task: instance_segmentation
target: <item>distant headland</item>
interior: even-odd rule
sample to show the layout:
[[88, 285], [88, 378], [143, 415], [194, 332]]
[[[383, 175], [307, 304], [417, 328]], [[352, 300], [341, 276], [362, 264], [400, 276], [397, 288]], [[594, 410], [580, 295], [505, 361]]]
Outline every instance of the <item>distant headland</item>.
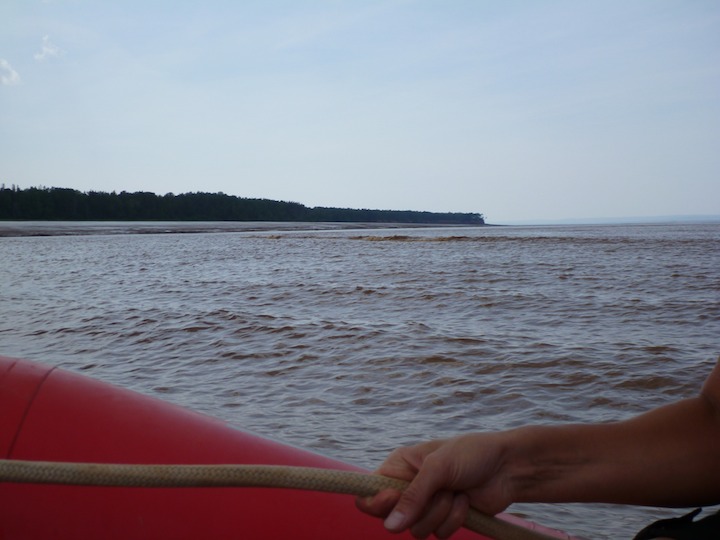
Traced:
[[485, 225], [484, 216], [480, 213], [431, 212], [425, 211], [357, 209], [324, 207], [308, 207], [300, 203], [240, 197], [219, 193], [208, 193], [202, 192], [160, 195], [150, 192], [132, 192], [110, 193], [97, 191], [81, 192], [75, 189], [52, 187], [32, 187], [24, 190], [14, 186], [8, 188], [3, 184], [0, 188], [0, 220], [95, 221], [262, 221], [285, 222], [347, 222], [458, 225]]

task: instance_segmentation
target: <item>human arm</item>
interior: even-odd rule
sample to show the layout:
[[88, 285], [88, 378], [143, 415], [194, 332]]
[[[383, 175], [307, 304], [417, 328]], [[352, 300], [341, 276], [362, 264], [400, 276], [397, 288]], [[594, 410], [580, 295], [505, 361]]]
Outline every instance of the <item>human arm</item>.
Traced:
[[415, 536], [424, 537], [434, 532], [441, 537], [447, 537], [460, 527], [470, 505], [488, 514], [497, 514], [513, 502], [605, 502], [646, 505], [679, 506], [720, 503], [720, 365], [713, 370], [699, 396], [659, 408], [626, 421], [592, 425], [533, 426], [497, 433], [476, 433], [399, 449], [392, 453], [376, 472], [412, 481], [405, 493], [386, 491], [371, 499], [360, 499], [356, 502], [361, 510], [379, 517], [386, 517], [386, 527], [394, 532], [410, 528]]

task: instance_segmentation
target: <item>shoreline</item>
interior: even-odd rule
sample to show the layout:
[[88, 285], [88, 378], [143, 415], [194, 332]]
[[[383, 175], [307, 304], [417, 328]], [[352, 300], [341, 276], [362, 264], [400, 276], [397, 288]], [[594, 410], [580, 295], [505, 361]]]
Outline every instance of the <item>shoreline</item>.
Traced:
[[385, 223], [363, 222], [266, 222], [253, 221], [243, 222], [204, 221], [200, 222], [186, 221], [8, 221], [0, 221], [0, 238], [15, 237], [77, 236], [96, 235], [157, 234], [185, 234], [251, 232], [281, 232], [388, 229], [433, 228], [468, 228], [485, 227], [490, 225], [425, 223]]

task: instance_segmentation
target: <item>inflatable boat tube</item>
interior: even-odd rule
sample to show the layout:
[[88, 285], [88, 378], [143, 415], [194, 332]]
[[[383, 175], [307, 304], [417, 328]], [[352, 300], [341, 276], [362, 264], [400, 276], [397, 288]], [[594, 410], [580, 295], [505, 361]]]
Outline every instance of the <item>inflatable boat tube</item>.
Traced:
[[[229, 463], [288, 465], [348, 470], [361, 470], [347, 464], [238, 430], [220, 421], [168, 403], [54, 367], [0, 356], [0, 455], [2, 459], [133, 464], [224, 464]], [[262, 539], [367, 540], [399, 538], [384, 531], [381, 521], [357, 512], [351, 496], [284, 489], [248, 488], [148, 488], [98, 487], [7, 483], [0, 483], [0, 540], [11, 540], [214, 539]], [[506, 518], [534, 530], [560, 538], [569, 536], [508, 516]], [[464, 530], [455, 538], [480, 540], [486, 537]]]

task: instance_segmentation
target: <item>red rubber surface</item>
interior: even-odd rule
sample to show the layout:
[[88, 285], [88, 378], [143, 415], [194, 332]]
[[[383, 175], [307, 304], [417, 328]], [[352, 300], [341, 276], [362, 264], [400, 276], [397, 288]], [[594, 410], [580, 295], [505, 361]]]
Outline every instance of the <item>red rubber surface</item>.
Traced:
[[[346, 464], [234, 429], [224, 423], [164, 402], [53, 367], [0, 356], [0, 457], [10, 459], [82, 462], [169, 464], [251, 463], [354, 469]], [[385, 532], [380, 521], [366, 516], [355, 509], [353, 497], [302, 491], [253, 488], [196, 488], [160, 489], [81, 487], [1, 483], [0, 488], [0, 540], [185, 539], [262, 539], [365, 540], [403, 538]], [[481, 540], [479, 535], [464, 530], [456, 538]]]

